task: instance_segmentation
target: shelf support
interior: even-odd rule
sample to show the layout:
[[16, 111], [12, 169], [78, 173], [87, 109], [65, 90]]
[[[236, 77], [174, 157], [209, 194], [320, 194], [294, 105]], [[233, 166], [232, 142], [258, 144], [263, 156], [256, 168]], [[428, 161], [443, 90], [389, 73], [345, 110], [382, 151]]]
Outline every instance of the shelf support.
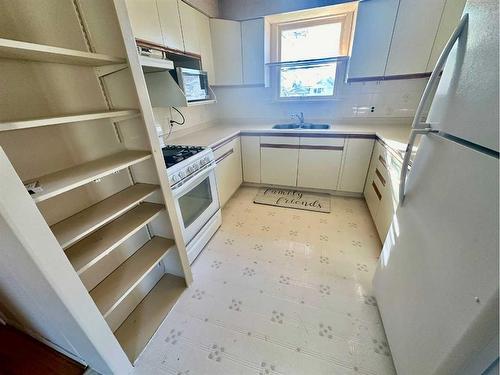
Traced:
[[128, 64], [112, 64], [114, 65], [109, 65], [97, 67], [95, 69], [96, 75], [100, 78], [101, 78], [119, 71], [121, 71], [127, 68], [128, 68]]

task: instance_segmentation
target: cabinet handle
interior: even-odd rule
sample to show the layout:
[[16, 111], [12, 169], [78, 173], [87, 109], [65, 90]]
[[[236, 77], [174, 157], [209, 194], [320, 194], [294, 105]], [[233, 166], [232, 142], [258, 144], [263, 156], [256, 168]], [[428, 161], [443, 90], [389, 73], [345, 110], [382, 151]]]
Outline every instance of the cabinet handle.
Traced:
[[381, 182], [384, 187], [386, 184], [386, 182], [382, 175], [378, 169], [377, 167], [375, 172], [377, 176]]
[[287, 144], [275, 144], [261, 143], [260, 146], [262, 148], [277, 148], [294, 149], [299, 149], [299, 145]]
[[382, 196], [376, 185], [374, 181], [372, 182], [372, 186], [379, 200], [381, 200]]
[[220, 157], [215, 160], [215, 163], [218, 164], [226, 158], [233, 153], [234, 153], [234, 149], [232, 148], [226, 152], [220, 156]]
[[382, 165], [386, 168], [387, 168], [387, 164], [385, 159], [380, 155], [379, 154], [379, 158], [378, 158]]

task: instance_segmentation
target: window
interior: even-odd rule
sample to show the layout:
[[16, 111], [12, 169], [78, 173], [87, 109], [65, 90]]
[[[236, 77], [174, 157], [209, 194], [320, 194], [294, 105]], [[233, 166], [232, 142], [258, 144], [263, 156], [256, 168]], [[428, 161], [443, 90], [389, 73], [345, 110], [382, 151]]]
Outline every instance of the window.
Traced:
[[274, 74], [277, 90], [277, 96], [279, 100], [316, 99], [331, 99], [335, 96], [337, 84], [341, 81], [342, 65], [348, 53], [350, 41], [353, 11], [306, 19], [298, 19], [272, 24], [273, 36], [272, 45], [274, 46], [273, 57], [275, 69]]

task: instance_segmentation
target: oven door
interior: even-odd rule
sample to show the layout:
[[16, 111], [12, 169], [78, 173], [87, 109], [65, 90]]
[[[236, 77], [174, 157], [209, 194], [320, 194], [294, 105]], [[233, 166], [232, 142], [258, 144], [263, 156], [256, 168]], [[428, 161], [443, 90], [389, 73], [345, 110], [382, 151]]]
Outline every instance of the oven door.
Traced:
[[214, 169], [216, 165], [209, 165], [190, 180], [178, 186], [172, 188], [176, 210], [181, 222], [180, 223], [183, 233], [184, 239], [187, 245], [219, 209], [219, 202]]

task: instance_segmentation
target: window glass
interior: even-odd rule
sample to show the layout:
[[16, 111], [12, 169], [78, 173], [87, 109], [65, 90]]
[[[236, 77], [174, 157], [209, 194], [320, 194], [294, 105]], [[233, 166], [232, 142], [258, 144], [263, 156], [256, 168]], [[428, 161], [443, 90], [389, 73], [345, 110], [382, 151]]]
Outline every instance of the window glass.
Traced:
[[280, 75], [280, 97], [296, 97], [307, 96], [311, 97], [316, 96], [333, 96], [334, 92], [336, 71], [336, 62], [328, 64], [281, 68]]
[[281, 31], [281, 61], [292, 61], [314, 59], [338, 56], [340, 52], [341, 32], [342, 26], [340, 22], [315, 25], [292, 29], [286, 29]]

